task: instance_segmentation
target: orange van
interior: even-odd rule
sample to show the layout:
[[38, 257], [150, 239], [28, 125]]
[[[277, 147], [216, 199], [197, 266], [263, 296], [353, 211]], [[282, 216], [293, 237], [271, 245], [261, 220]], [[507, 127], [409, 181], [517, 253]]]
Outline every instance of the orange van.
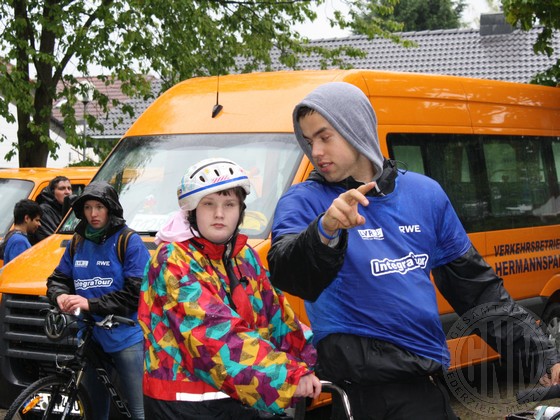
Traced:
[[49, 181], [57, 176], [65, 176], [71, 181], [73, 194], [80, 194], [83, 189], [89, 182], [96, 172], [98, 168], [94, 167], [70, 167], [66, 168], [0, 168], [0, 241], [10, 229], [13, 224], [13, 210], [15, 203], [22, 199], [27, 198], [34, 200], [49, 183]]
[[[388, 157], [406, 163], [409, 170], [423, 173], [437, 180], [447, 192], [476, 248], [504, 279], [506, 287], [517, 301], [537, 314], [557, 323], [560, 317], [560, 90], [556, 88], [457, 77], [355, 70], [315, 71], [261, 73], [221, 76], [219, 86], [215, 77], [188, 79], [161, 95], [133, 124], [103, 164], [95, 179], [108, 181], [118, 189], [128, 225], [140, 232], [149, 250], [154, 250], [154, 235], [177, 208], [176, 188], [183, 173], [192, 164], [204, 158], [222, 156], [234, 160], [249, 172], [253, 190], [247, 199], [248, 212], [242, 228], [265, 262], [270, 243], [271, 222], [278, 199], [292, 184], [305, 180], [312, 166], [300, 150], [294, 137], [291, 117], [294, 106], [319, 85], [336, 80], [355, 84], [367, 94], [377, 113], [382, 151]], [[57, 233], [37, 245], [32, 253], [4, 267], [0, 279], [0, 290], [3, 294], [0, 309], [0, 373], [4, 382], [21, 386], [52, 370], [56, 359], [73, 353], [72, 343], [52, 345], [42, 333], [39, 309], [45, 307], [45, 282], [60, 257], [76, 223], [75, 215], [69, 214]], [[453, 369], [499, 356], [476, 337], [449, 339]], [[438, 301], [444, 328], [450, 328], [458, 317], [439, 294]], [[290, 301], [302, 319], [307, 321], [302, 301], [290, 296]]]

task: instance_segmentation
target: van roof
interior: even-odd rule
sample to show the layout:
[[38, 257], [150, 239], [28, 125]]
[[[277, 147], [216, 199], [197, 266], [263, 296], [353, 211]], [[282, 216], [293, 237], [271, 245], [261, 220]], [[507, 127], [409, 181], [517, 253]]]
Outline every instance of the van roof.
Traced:
[[99, 168], [97, 167], [75, 167], [53, 168], [34, 167], [32, 168], [0, 168], [0, 178], [4, 178], [30, 180], [37, 182], [41, 182], [46, 180], [50, 180], [59, 175], [69, 177], [67, 178], [86, 179], [91, 179], [95, 174]]
[[[388, 100], [403, 102], [407, 99], [420, 98], [427, 99], [435, 121], [427, 121], [426, 110], [414, 110], [421, 120], [418, 124], [432, 124], [441, 118], [437, 108], [451, 102], [459, 104], [464, 108], [457, 117], [463, 120], [446, 123], [473, 128], [494, 126], [497, 121], [487, 114], [486, 104], [501, 103], [531, 111], [545, 108], [549, 113], [545, 119], [541, 119], [544, 131], [559, 126], [560, 95], [558, 89], [542, 86], [450, 76], [354, 69], [349, 70], [286, 71], [263, 73], [253, 73], [188, 79], [176, 85], [161, 95], [128, 130], [125, 136], [243, 132], [249, 133], [270, 132], [292, 132], [292, 110], [305, 96], [319, 85], [335, 81], [344, 81], [356, 85], [369, 96], [376, 110], [380, 125], [391, 124], [398, 115], [386, 114]], [[217, 102], [224, 107], [215, 118], [211, 117], [213, 108]], [[523, 127], [524, 121], [512, 121], [513, 126]]]

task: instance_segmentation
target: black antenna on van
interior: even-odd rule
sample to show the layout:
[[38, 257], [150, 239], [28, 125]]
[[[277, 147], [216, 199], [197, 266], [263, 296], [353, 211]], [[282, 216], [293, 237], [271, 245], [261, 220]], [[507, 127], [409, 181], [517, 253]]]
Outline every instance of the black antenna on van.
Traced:
[[223, 108], [224, 107], [220, 104], [219, 103], [219, 74], [217, 77], [217, 86], [216, 99], [216, 103], [213, 108], [212, 111], [212, 118], [215, 118], [220, 112]]
[[220, 53], [218, 56], [218, 65], [219, 71], [217, 77], [217, 86], [216, 99], [216, 103], [213, 108], [212, 111], [212, 118], [213, 118], [217, 117], [223, 108], [223, 106], [219, 104], [219, 80], [221, 69], [221, 65], [220, 61], [221, 55]]

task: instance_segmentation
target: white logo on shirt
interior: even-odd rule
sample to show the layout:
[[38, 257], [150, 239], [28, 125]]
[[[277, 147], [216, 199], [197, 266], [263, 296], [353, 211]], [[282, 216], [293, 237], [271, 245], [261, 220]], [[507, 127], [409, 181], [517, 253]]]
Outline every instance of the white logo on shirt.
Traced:
[[113, 278], [104, 278], [96, 277], [92, 279], [79, 279], [74, 281], [75, 289], [78, 290], [86, 290], [92, 288], [104, 287], [105, 288], [111, 286], [113, 282]]
[[82, 268], [88, 267], [88, 261], [86, 260], [76, 260], [74, 264], [74, 266], [78, 268], [79, 267], [84, 267]]
[[397, 273], [404, 274], [412, 270], [426, 268], [429, 258], [428, 254], [414, 254], [411, 252], [406, 257], [391, 260], [387, 258], [382, 260], [375, 259], [371, 260], [371, 264], [372, 274], [375, 276], [379, 276], [392, 273]]
[[110, 266], [110, 261], [97, 261], [97, 266]]
[[401, 233], [420, 233], [421, 231], [420, 225], [405, 225], [403, 226], [399, 226], [399, 229]]
[[377, 229], [365, 229], [361, 230], [359, 228], [358, 231], [360, 235], [363, 240], [382, 240], [384, 239], [384, 235], [381, 227]]

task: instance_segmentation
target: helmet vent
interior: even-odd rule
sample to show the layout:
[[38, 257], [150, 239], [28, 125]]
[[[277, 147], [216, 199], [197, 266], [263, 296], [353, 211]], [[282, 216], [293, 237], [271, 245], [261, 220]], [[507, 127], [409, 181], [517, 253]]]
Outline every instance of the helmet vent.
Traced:
[[214, 170], [214, 171], [216, 175], [216, 176], [220, 176], [219, 171], [215, 169]]

